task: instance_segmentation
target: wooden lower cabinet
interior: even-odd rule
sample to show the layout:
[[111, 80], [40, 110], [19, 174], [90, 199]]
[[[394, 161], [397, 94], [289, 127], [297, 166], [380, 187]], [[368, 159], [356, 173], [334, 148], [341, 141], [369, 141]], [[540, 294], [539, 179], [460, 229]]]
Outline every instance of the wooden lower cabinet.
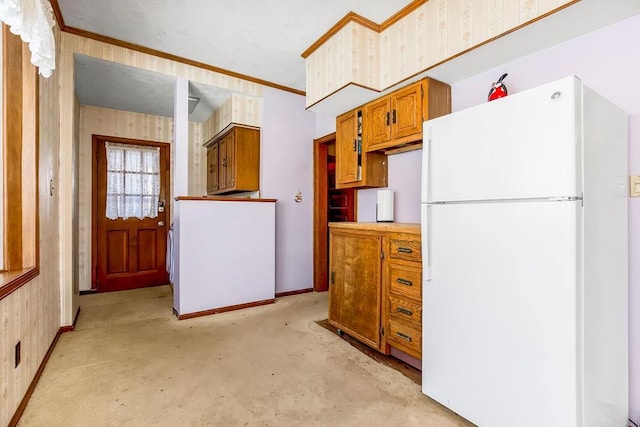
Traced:
[[416, 358], [421, 359], [422, 353], [422, 294], [421, 241], [419, 233], [393, 233], [388, 235], [388, 255], [386, 280], [385, 317], [386, 342], [390, 346], [398, 349]]
[[330, 273], [328, 321], [341, 331], [383, 353], [390, 354], [390, 348], [394, 347], [414, 357], [421, 358], [421, 326], [422, 322], [420, 228], [419, 224], [342, 222], [329, 224], [330, 232]]
[[381, 349], [381, 340], [380, 331], [381, 319], [380, 315], [381, 299], [380, 287], [381, 277], [381, 261], [382, 239], [380, 235], [363, 231], [356, 231], [340, 230], [332, 228], [330, 234], [330, 273], [329, 314], [328, 319], [331, 324], [340, 330], [376, 349]]

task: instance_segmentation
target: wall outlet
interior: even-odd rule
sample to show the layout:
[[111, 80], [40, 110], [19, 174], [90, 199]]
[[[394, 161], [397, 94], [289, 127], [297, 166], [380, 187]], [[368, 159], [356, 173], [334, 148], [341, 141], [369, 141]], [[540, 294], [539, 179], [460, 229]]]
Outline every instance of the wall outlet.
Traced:
[[21, 357], [21, 343], [19, 340], [18, 342], [15, 346], [15, 368], [17, 368], [20, 363]]

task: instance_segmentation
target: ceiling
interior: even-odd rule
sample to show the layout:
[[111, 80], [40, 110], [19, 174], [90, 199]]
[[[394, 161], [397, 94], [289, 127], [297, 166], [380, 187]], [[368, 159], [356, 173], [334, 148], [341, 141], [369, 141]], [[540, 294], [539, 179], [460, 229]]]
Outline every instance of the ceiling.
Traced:
[[190, 0], [186, 1], [164, 0], [57, 0], [65, 25], [132, 43], [302, 91], [305, 91], [305, 64], [301, 54], [351, 10], [379, 24], [409, 4], [412, 0], [232, 0]]
[[[347, 13], [353, 11], [378, 23], [382, 22], [409, 4], [412, 0], [326, 0], [320, 1], [298, 0], [190, 0], [186, 2], [171, 0], [57, 0], [65, 27], [71, 27], [139, 45], [301, 91], [305, 91], [305, 64], [301, 54]], [[75, 77], [76, 93], [81, 104], [163, 116], [173, 117], [174, 77], [80, 55], [75, 55]], [[223, 89], [190, 82], [189, 94], [201, 99], [188, 120], [202, 122], [231, 94]]]
[[[57, 0], [65, 27], [109, 37], [198, 62], [301, 92], [305, 91], [305, 64], [301, 54], [350, 11], [380, 24], [413, 1], [406, 0], [190, 0], [186, 2], [171, 0]], [[571, 7], [427, 71], [430, 76], [451, 84], [497, 65], [590, 31], [640, 11], [640, 3], [636, 0], [582, 0]], [[76, 94], [83, 104], [173, 117], [173, 77], [83, 56], [76, 55]], [[203, 121], [230, 93], [223, 89], [190, 84], [190, 94], [202, 99], [189, 120]]]
[[[172, 76], [82, 55], [75, 54], [75, 90], [80, 104], [169, 117], [174, 117], [174, 102], [175, 78]], [[231, 92], [227, 90], [194, 82], [189, 82], [189, 95], [200, 100], [188, 117], [189, 121], [203, 122], [230, 96]]]

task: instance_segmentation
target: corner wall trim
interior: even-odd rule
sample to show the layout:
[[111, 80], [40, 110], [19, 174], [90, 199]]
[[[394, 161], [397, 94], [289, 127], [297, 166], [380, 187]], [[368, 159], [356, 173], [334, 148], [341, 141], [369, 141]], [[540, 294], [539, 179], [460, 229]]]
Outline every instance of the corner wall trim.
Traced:
[[76, 312], [72, 325], [62, 326], [60, 328], [60, 332], [62, 333], [73, 332], [75, 329], [77, 322], [81, 309], [79, 306]]
[[312, 288], [306, 288], [304, 289], [296, 290], [277, 293], [275, 294], [276, 298], [284, 297], [312, 292], [315, 290]]
[[19, 421], [38, 382], [51, 355], [62, 333], [65, 332], [65, 327], [61, 327], [56, 334], [36, 373], [19, 405], [9, 423], [8, 427], [16, 427]]
[[270, 304], [275, 303], [275, 299], [269, 299], [242, 304], [236, 305], [217, 308], [209, 310], [201, 311], [197, 312], [189, 313], [182, 315], [178, 314], [176, 309], [174, 307], [174, 312], [179, 320], [183, 320], [215, 314], [231, 311], [247, 308]]

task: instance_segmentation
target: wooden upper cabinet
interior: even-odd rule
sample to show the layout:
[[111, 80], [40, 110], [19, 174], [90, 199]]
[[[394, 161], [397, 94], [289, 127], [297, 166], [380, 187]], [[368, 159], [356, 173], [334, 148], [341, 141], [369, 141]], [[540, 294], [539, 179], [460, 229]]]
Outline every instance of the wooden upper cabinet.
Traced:
[[400, 90], [391, 96], [391, 125], [391, 139], [395, 139], [417, 134], [421, 134], [423, 117], [422, 114], [422, 83], [417, 83]]
[[363, 113], [361, 109], [357, 109], [337, 117], [336, 122], [336, 188], [356, 188], [385, 187], [387, 183], [387, 160], [385, 155], [381, 153], [366, 153], [362, 146], [363, 136]]
[[207, 194], [216, 195], [259, 190], [260, 131], [256, 128], [236, 126], [217, 135], [205, 144], [207, 148]]
[[365, 106], [364, 111], [365, 116], [364, 120], [366, 124], [364, 140], [367, 147], [376, 144], [385, 142], [391, 139], [390, 114], [390, 98], [384, 97]]
[[442, 82], [427, 78], [392, 93], [369, 103], [363, 107], [364, 113], [364, 142], [365, 151], [407, 151], [420, 148], [420, 144], [422, 140], [422, 122], [451, 112], [450, 87]]
[[343, 184], [354, 183], [359, 181], [358, 155], [357, 144], [358, 132], [357, 111], [353, 110], [338, 117], [336, 123], [336, 184]]

